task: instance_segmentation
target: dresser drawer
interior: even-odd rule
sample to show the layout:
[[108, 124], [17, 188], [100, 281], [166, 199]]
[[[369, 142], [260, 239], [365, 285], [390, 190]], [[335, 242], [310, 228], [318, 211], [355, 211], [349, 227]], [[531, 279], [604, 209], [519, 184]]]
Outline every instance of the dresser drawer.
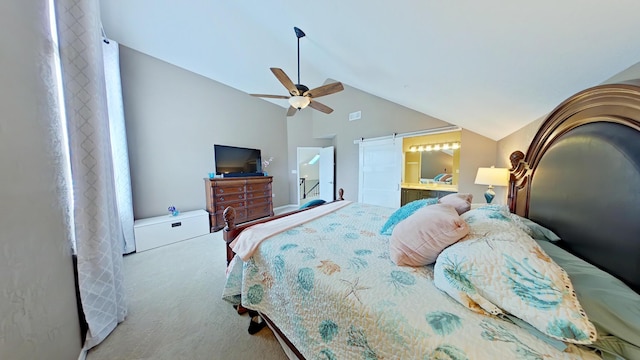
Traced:
[[259, 191], [263, 191], [270, 190], [271, 188], [271, 183], [247, 183], [246, 188], [247, 192]]
[[228, 194], [222, 194], [215, 196], [214, 200], [216, 204], [216, 210], [218, 205], [219, 204], [227, 204], [235, 202], [243, 201], [245, 198], [245, 193], [230, 193]]
[[271, 215], [271, 204], [269, 203], [267, 204], [250, 207], [247, 208], [247, 220], [251, 220]]
[[271, 199], [270, 198], [265, 196], [265, 197], [250, 198], [246, 200], [247, 207], [248, 206], [252, 206], [265, 205], [270, 203], [271, 201]]
[[[238, 224], [247, 221], [247, 210], [248, 209], [245, 208], [241, 209], [235, 209], [236, 211], [235, 223]], [[225, 226], [224, 218], [223, 216], [223, 212], [221, 212], [216, 214], [216, 221], [217, 225], [221, 228]]]
[[231, 185], [233, 186], [228, 185], [216, 187], [214, 190], [214, 194], [215, 196], [231, 194], [243, 193], [245, 192], [245, 188], [243, 184], [239, 184], [237, 185]]
[[269, 189], [267, 190], [259, 191], [247, 192], [246, 197], [248, 199], [261, 198], [266, 197], [270, 197], [271, 195], [271, 190]]
[[244, 201], [239, 201], [233, 200], [235, 201], [227, 202], [217, 202], [215, 208], [215, 212], [223, 212], [226, 208], [230, 206], [237, 210], [237, 209], [241, 209], [245, 207], [246, 205]]

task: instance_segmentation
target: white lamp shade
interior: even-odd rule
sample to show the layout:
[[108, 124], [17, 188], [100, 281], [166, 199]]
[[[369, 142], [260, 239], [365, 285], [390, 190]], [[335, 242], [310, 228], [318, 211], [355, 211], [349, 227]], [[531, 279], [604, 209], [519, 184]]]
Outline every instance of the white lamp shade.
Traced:
[[309, 98], [305, 96], [293, 96], [288, 99], [290, 105], [295, 108], [300, 110], [308, 106], [310, 102]]
[[509, 170], [506, 168], [484, 167], [479, 167], [477, 173], [475, 180], [475, 184], [497, 186], [507, 186], [509, 183]]

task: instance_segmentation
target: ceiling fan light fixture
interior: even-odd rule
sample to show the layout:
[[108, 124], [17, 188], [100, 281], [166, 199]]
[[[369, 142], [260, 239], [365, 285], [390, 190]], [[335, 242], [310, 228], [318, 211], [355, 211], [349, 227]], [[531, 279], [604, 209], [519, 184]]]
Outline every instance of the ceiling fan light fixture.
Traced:
[[311, 89], [300, 83], [300, 38], [306, 36], [304, 32], [295, 26], [294, 28], [298, 42], [298, 80], [295, 84], [282, 69], [273, 67], [269, 68], [282, 85], [286, 88], [290, 96], [259, 94], [249, 94], [252, 96], [276, 99], [287, 99], [290, 105], [286, 113], [287, 117], [295, 115], [297, 111], [305, 108], [311, 104], [311, 108], [326, 114], [332, 113], [333, 109], [315, 100], [318, 97], [334, 94], [345, 89], [341, 82], [330, 83]]
[[299, 110], [306, 108], [309, 104], [310, 103], [310, 99], [308, 97], [304, 96], [291, 96], [288, 101], [291, 106]]

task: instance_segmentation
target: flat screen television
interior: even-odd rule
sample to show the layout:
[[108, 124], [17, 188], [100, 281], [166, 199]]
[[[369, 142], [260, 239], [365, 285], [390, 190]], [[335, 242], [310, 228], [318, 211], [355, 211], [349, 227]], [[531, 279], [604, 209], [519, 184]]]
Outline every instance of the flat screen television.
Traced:
[[262, 168], [261, 153], [260, 149], [255, 149], [222, 145], [214, 145], [214, 162], [216, 174], [226, 177], [262, 176], [263, 176]]

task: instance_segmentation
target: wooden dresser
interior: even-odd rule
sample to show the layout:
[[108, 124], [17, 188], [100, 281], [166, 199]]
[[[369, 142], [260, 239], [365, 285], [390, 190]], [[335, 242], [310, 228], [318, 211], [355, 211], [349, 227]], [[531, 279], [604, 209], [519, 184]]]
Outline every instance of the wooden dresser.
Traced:
[[214, 232], [224, 228], [225, 225], [223, 217], [223, 213], [226, 207], [231, 206], [235, 209], [236, 213], [235, 223], [241, 223], [268, 216], [273, 216], [272, 189], [272, 176], [260, 176], [258, 177], [243, 177], [204, 179], [205, 183], [206, 201], [206, 209], [209, 213], [210, 231]]

